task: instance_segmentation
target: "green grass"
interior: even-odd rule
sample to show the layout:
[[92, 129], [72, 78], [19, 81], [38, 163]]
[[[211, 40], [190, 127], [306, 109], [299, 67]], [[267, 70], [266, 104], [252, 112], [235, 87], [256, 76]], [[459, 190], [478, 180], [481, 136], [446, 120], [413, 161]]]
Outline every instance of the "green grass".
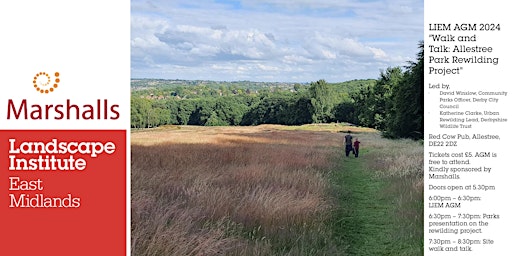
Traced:
[[370, 255], [422, 255], [421, 245], [412, 245], [410, 240], [400, 235], [403, 222], [408, 220], [397, 218], [393, 188], [395, 181], [390, 178], [382, 178], [374, 174], [372, 170], [365, 168], [365, 155], [368, 150], [362, 150], [361, 157], [355, 159], [353, 155], [349, 157], [340, 156], [340, 170], [332, 173], [332, 179], [335, 196], [339, 202], [340, 207], [334, 212], [332, 225], [333, 233], [345, 247], [347, 255], [355, 255], [359, 256]]

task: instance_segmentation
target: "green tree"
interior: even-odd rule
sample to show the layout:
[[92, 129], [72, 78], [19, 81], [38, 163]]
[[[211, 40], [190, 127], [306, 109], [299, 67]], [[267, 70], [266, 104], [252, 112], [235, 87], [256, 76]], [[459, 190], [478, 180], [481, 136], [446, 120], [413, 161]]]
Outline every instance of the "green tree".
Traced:
[[385, 135], [394, 138], [405, 138], [422, 139], [424, 132], [424, 75], [424, 46], [423, 41], [420, 41], [419, 46], [419, 52], [416, 57], [416, 62], [409, 62], [404, 75], [404, 78], [394, 92], [392, 98], [392, 105], [391, 110], [387, 124], [387, 130]]
[[370, 127], [374, 124], [374, 107], [371, 103], [371, 99], [373, 91], [373, 85], [361, 85], [358, 92], [351, 93], [351, 97], [353, 101], [354, 109], [355, 122], [354, 123], [361, 126]]
[[142, 99], [138, 97], [132, 97], [131, 102], [130, 111], [131, 109], [130, 119], [131, 117], [131, 127], [134, 128], [143, 128], [144, 126], [144, 118], [141, 112]]
[[357, 123], [363, 126], [375, 128], [383, 131], [386, 127], [386, 120], [388, 117], [389, 111], [392, 106], [391, 101], [393, 92], [403, 79], [403, 73], [400, 67], [390, 67], [380, 73], [380, 77], [373, 86], [361, 86], [358, 92], [351, 95], [354, 102], [354, 106], [356, 110]]
[[155, 115], [151, 105], [151, 101], [148, 99], [137, 97], [131, 99], [131, 120], [133, 128], [147, 128], [151, 126], [151, 124], [155, 122]]
[[180, 100], [177, 109], [177, 120], [178, 124], [183, 125], [185, 125], [189, 124], [190, 117], [192, 113], [195, 109], [195, 107], [192, 101], [188, 100]]
[[216, 116], [228, 125], [240, 125], [244, 114], [249, 110], [249, 106], [247, 104], [246, 98], [245, 94], [240, 96], [236, 96], [221, 97], [216, 100], [215, 107]]
[[334, 115], [335, 119], [342, 122], [346, 122], [355, 124], [358, 123], [356, 113], [355, 103], [352, 101], [346, 101], [337, 105], [334, 109]]
[[323, 123], [331, 121], [333, 118], [333, 109], [335, 105], [335, 96], [333, 88], [331, 84], [326, 83], [323, 79], [316, 82], [312, 83], [309, 89], [311, 99], [312, 111], [312, 121], [315, 123]]
[[219, 118], [215, 112], [213, 112], [208, 118], [204, 125], [207, 126], [225, 126], [229, 125], [227, 122]]
[[178, 103], [176, 99], [174, 98], [172, 98], [165, 101], [166, 110], [167, 108], [169, 115], [169, 119], [167, 124], [171, 124], [175, 125], [179, 124], [177, 116], [178, 110]]
[[192, 103], [193, 103], [194, 109], [190, 114], [189, 117], [187, 124], [192, 125], [205, 125], [205, 124], [210, 116], [214, 113], [215, 113], [215, 100], [212, 98], [197, 98], [199, 99], [187, 100]]
[[395, 89], [403, 79], [403, 75], [402, 71], [400, 67], [395, 67], [391, 68], [387, 68], [385, 72], [381, 72], [380, 77], [377, 81], [376, 85], [373, 88], [372, 100], [372, 104], [374, 104], [373, 113], [373, 127], [377, 129], [384, 130], [386, 127], [386, 120], [388, 117], [388, 112], [392, 106], [392, 96]]

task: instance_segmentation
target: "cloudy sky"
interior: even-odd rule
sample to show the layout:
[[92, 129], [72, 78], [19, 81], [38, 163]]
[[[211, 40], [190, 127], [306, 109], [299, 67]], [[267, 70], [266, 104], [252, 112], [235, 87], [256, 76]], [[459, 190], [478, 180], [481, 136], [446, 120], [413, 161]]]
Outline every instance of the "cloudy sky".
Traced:
[[423, 39], [423, 0], [148, 0], [131, 0], [131, 78], [198, 79], [224, 81], [250, 80], [255, 81], [308, 82], [324, 79], [329, 82], [340, 82], [355, 79], [378, 78], [380, 71], [390, 67], [407, 65], [407, 61], [415, 59], [419, 41]]

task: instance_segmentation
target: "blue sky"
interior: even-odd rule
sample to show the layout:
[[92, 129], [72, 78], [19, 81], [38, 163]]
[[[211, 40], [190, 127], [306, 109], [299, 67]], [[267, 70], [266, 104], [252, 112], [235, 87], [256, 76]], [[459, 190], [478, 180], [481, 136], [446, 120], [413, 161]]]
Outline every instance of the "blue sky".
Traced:
[[418, 51], [418, 42], [423, 39], [423, 0], [239, 0], [195, 0], [147, 1], [131, 0], [131, 78], [151, 78], [230, 81], [247, 80], [256, 81], [308, 82], [324, 79], [329, 82], [340, 82], [355, 79], [378, 78], [380, 71], [390, 67], [407, 65], [407, 61], [413, 61]]

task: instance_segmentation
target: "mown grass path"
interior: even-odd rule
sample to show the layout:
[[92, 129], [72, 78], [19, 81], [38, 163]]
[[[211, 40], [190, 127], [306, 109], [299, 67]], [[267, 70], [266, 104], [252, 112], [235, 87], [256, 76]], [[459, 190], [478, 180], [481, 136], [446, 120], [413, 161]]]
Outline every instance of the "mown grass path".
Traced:
[[394, 229], [393, 218], [391, 208], [392, 199], [386, 193], [387, 181], [374, 177], [370, 171], [364, 169], [363, 165], [365, 157], [354, 158], [354, 156], [346, 157], [343, 154], [341, 161], [342, 168], [332, 174], [332, 181], [336, 188], [336, 197], [340, 203], [340, 207], [336, 210], [332, 227], [335, 235], [346, 248], [347, 255], [355, 255], [359, 256], [368, 255], [400, 255], [394, 242]]

